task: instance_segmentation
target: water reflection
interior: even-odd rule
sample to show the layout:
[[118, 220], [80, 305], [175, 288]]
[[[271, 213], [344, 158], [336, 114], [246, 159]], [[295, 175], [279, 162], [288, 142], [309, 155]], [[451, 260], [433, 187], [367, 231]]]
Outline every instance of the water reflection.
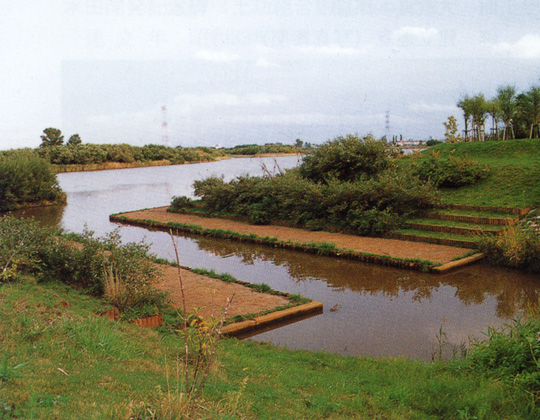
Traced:
[[203, 237], [195, 238], [199, 248], [213, 254], [226, 258], [236, 255], [242, 263], [252, 265], [257, 261], [266, 261], [285, 268], [295, 282], [310, 281], [316, 279], [325, 281], [327, 285], [336, 291], [355, 291], [365, 294], [378, 294], [390, 298], [395, 297], [410, 291], [412, 300], [419, 303], [431, 298], [434, 291], [443, 286], [455, 287], [455, 295], [465, 306], [482, 304], [490, 296], [495, 297], [497, 302], [496, 315], [501, 318], [512, 318], [523, 308], [532, 307], [539, 300], [538, 276], [525, 274], [512, 270], [500, 269], [480, 264], [467, 267], [459, 271], [440, 275], [407, 271], [391, 267], [385, 267], [327, 257], [315, 257], [311, 254], [306, 253], [224, 241]]
[[26, 217], [35, 219], [39, 222], [44, 226], [59, 226], [62, 220], [66, 206], [64, 205], [58, 205], [54, 206], [34, 207], [12, 211], [11, 213], [17, 217]]

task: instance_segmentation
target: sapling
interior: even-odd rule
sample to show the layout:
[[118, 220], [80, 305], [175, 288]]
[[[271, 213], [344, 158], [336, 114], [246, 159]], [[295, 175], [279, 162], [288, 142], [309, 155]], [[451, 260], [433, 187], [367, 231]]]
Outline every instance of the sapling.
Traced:
[[[202, 391], [215, 356], [218, 343], [221, 337], [223, 326], [234, 297], [234, 293], [230, 298], [227, 298], [226, 303], [218, 319], [216, 321], [215, 306], [212, 315], [209, 320], [197, 315], [192, 317], [188, 316], [183, 278], [181, 269], [177, 242], [171, 230], [169, 232], [173, 244], [177, 266], [177, 275], [181, 293], [182, 313], [178, 312], [178, 315], [183, 319], [182, 326], [184, 338], [184, 360], [185, 388], [186, 392], [185, 396], [189, 413], [192, 413], [196, 406]], [[196, 347], [196, 354], [192, 372], [190, 374], [190, 367], [189, 363], [190, 355], [190, 343], [194, 343]], [[188, 333], [188, 327], [197, 327], [196, 340], [193, 340], [193, 335]]]

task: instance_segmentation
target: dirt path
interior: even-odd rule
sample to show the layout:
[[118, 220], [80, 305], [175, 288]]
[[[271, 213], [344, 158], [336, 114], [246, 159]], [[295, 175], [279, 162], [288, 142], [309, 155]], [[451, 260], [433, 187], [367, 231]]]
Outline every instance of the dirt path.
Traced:
[[283, 241], [289, 240], [293, 242], [305, 243], [318, 242], [325, 242], [334, 244], [339, 248], [378, 255], [388, 256], [403, 259], [421, 259], [444, 264], [471, 251], [470, 249], [441, 245], [391, 239], [375, 238], [318, 231], [309, 231], [302, 229], [270, 225], [253, 225], [241, 222], [229, 220], [171, 213], [166, 212], [167, 206], [147, 210], [124, 213], [127, 218], [155, 220], [161, 222], [173, 222], [196, 225], [209, 229], [220, 229], [234, 231], [245, 235], [254, 234], [260, 237], [275, 237]]
[[[260, 312], [288, 304], [288, 300], [281, 296], [257, 292], [252, 289], [237, 283], [228, 283], [218, 279], [214, 279], [207, 276], [197, 274], [185, 269], [180, 269], [186, 297], [186, 307], [189, 313], [195, 313], [194, 308], [199, 308], [198, 313], [202, 316], [210, 316], [215, 309], [216, 316], [220, 316], [221, 310], [225, 305], [228, 298], [234, 297], [227, 317]], [[168, 292], [174, 307], [181, 308], [182, 304], [181, 291], [178, 278], [178, 271], [176, 267], [160, 265], [163, 269], [163, 279], [155, 286], [160, 290]]]

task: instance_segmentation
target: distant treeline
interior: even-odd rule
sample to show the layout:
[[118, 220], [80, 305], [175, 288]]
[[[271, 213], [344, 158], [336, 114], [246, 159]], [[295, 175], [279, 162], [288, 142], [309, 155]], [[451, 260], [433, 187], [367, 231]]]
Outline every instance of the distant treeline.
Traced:
[[191, 148], [173, 148], [162, 145], [156, 145], [134, 146], [127, 144], [78, 144], [73, 146], [69, 145], [49, 146], [40, 148], [35, 151], [38, 155], [52, 164], [58, 165], [85, 164], [99, 164], [107, 162], [129, 163], [167, 160], [174, 164], [180, 164], [185, 162], [202, 161], [210, 161], [220, 155], [219, 151], [211, 149], [204, 150]]
[[311, 147], [308, 142], [305, 146], [303, 143], [298, 144], [298, 139], [296, 145], [286, 145], [279, 143], [268, 143], [264, 145], [250, 144], [234, 146], [235, 147], [229, 148], [221, 149], [225, 154], [236, 155], [255, 155], [259, 154], [298, 153], [302, 153], [305, 148], [309, 148]]

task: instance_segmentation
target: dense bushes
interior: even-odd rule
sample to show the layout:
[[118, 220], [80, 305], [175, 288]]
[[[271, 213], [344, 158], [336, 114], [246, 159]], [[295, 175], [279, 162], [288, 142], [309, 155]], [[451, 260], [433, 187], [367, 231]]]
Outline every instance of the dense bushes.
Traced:
[[7, 154], [0, 155], [0, 211], [4, 211], [20, 207], [29, 204], [37, 204], [45, 202], [49, 202], [53, 203], [63, 201], [65, 197], [58, 185], [55, 173], [52, 170], [49, 163], [39, 157], [31, 151], [23, 150]]
[[422, 160], [415, 166], [415, 174], [423, 180], [431, 182], [438, 187], [447, 188], [458, 188], [472, 184], [486, 177], [489, 173], [489, 168], [481, 166], [475, 162], [463, 157], [455, 157], [451, 154], [445, 159], [441, 159], [440, 152], [433, 152], [429, 157]]
[[9, 214], [0, 218], [0, 282], [17, 280], [22, 271], [34, 272], [41, 280], [57, 280], [80, 287], [88, 293], [98, 296], [102, 296], [112, 305], [118, 308], [123, 317], [138, 317], [153, 314], [166, 304], [165, 295], [153, 288], [153, 283], [160, 277], [161, 273], [156, 265], [148, 257], [149, 246], [143, 242], [122, 244], [117, 230], [112, 232], [102, 239], [94, 238], [92, 232], [85, 231], [78, 245], [71, 243], [56, 230], [41, 228], [35, 221], [26, 219], [17, 219]]
[[290, 145], [285, 145], [278, 143], [270, 143], [263, 145], [251, 144], [243, 145], [239, 145], [232, 148], [223, 149], [226, 154], [237, 155], [249, 155], [266, 154], [289, 153], [298, 153], [303, 152], [303, 149], [296, 146]]
[[491, 375], [514, 383], [535, 394], [540, 396], [540, 317], [536, 314], [527, 320], [517, 319], [512, 325], [500, 330], [489, 330], [488, 339], [474, 344], [468, 357], [464, 362], [470, 369]]
[[395, 154], [393, 148], [385, 142], [375, 140], [372, 136], [367, 136], [361, 139], [356, 136], [349, 135], [345, 137], [339, 137], [322, 145], [305, 157], [300, 168], [300, 175], [315, 182], [324, 181], [331, 178], [335, 178], [341, 181], [354, 181], [366, 176], [372, 176], [383, 171], [392, 165], [391, 156]]
[[215, 156], [220, 155], [217, 151], [210, 153], [197, 149], [177, 148], [173, 148], [162, 145], [147, 145], [140, 147], [127, 144], [75, 144], [71, 145], [56, 145], [44, 147], [37, 150], [38, 155], [53, 164], [61, 165], [84, 164], [100, 164], [106, 162], [128, 163], [167, 160], [174, 164], [179, 164], [188, 161], [200, 161], [213, 160]]
[[[194, 183], [195, 195], [202, 198], [202, 205], [211, 211], [237, 214], [248, 217], [251, 223], [266, 224], [273, 220], [279, 220], [316, 229], [331, 227], [354, 231], [359, 234], [380, 234], [399, 225], [403, 216], [433, 205], [435, 200], [434, 189], [428, 184], [421, 184], [418, 179], [407, 173], [394, 170], [388, 170], [375, 177], [352, 182], [342, 182], [332, 177], [325, 183], [316, 183], [299, 175], [298, 171], [292, 171], [272, 177], [260, 177], [242, 176], [226, 183], [222, 178], [212, 177]], [[176, 211], [193, 206], [189, 200], [178, 197], [173, 200], [171, 210]]]
[[[406, 216], [432, 206], [436, 203], [436, 191], [430, 183], [423, 183], [409, 171], [397, 169], [391, 158], [392, 150], [386, 143], [369, 137], [361, 139], [355, 136], [346, 136], [327, 142], [305, 158], [300, 167], [275, 176], [254, 177], [242, 176], [226, 183], [222, 178], [214, 177], [194, 182], [195, 195], [201, 198], [201, 206], [212, 212], [230, 213], [246, 217], [253, 224], [267, 224], [273, 221], [283, 221], [313, 229], [336, 228], [365, 235], [378, 235], [398, 227]], [[175, 197], [171, 205], [171, 211], [180, 211], [193, 207], [193, 203], [184, 197]]]
[[500, 235], [487, 235], [482, 238], [479, 243], [479, 247], [486, 255], [489, 261], [494, 264], [507, 267], [523, 269], [531, 272], [540, 273], [540, 234], [533, 229], [527, 226], [516, 225], [503, 231]]

